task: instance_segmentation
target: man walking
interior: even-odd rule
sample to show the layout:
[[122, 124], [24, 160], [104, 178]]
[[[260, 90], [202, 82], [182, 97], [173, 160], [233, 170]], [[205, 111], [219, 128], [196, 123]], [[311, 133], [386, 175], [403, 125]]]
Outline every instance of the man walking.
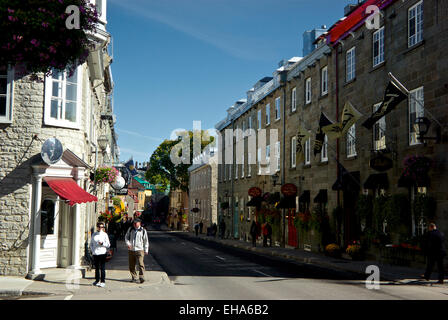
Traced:
[[130, 227], [127, 232], [125, 238], [126, 245], [128, 246], [129, 262], [129, 268], [132, 278], [131, 282], [138, 282], [137, 277], [136, 268], [136, 264], [138, 264], [139, 276], [140, 283], [144, 283], [144, 273], [145, 269], [144, 260], [144, 255], [148, 255], [149, 249], [149, 242], [147, 232], [141, 225], [141, 220], [137, 218], [133, 222], [133, 227]]
[[252, 224], [250, 228], [250, 233], [252, 241], [252, 246], [255, 247], [256, 247], [256, 242], [258, 235], [258, 226], [256, 222], [255, 223], [255, 219], [253, 222], [252, 220]]
[[444, 237], [443, 233], [439, 231], [434, 223], [429, 223], [429, 231], [427, 234], [426, 244], [427, 266], [426, 271], [424, 275], [422, 275], [426, 280], [430, 280], [431, 274], [433, 270], [434, 264], [437, 263], [439, 280], [438, 283], [443, 283], [444, 279], [444, 266], [443, 261], [446, 254], [444, 242]]

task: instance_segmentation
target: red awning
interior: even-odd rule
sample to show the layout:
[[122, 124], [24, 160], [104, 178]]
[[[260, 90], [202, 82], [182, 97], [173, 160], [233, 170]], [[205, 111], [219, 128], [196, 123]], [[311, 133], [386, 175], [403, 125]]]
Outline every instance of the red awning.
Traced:
[[88, 193], [80, 187], [78, 185], [73, 179], [69, 178], [60, 178], [46, 177], [43, 179], [47, 182], [51, 189], [63, 199], [69, 201], [70, 206], [77, 204], [89, 202], [97, 202], [98, 198]]

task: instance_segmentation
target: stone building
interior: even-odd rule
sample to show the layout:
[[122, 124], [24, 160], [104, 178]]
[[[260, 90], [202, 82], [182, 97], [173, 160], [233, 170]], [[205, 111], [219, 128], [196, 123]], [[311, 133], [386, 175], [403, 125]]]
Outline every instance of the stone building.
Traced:
[[[112, 60], [108, 48], [110, 37], [106, 30], [106, 1], [97, 2], [101, 13], [97, 34], [90, 36], [95, 48], [90, 53], [88, 61], [79, 67], [71, 78], [66, 72], [46, 76], [41, 73], [37, 81], [30, 76], [19, 77], [12, 67], [0, 66], [0, 79], [5, 92], [0, 92], [1, 102], [0, 111], [0, 186], [0, 275], [27, 276], [31, 278], [44, 277], [47, 268], [62, 267], [80, 268], [84, 254], [84, 244], [88, 239], [90, 231], [95, 225], [99, 212], [107, 208], [109, 187], [104, 185], [94, 185], [91, 179], [96, 168], [104, 164], [110, 164], [118, 160], [117, 137], [115, 133], [112, 98], [113, 84], [110, 64]], [[64, 151], [60, 160], [49, 166], [41, 157], [41, 146], [49, 138], [56, 138], [61, 142]], [[71, 191], [64, 195], [60, 188], [62, 184]]]
[[[384, 235], [393, 236], [388, 241], [395, 244], [422, 234], [425, 224], [414, 216], [413, 202], [421, 193], [435, 198], [437, 205], [435, 220], [443, 231], [448, 232], [446, 186], [446, 133], [448, 93], [447, 63], [445, 52], [448, 23], [443, 17], [448, 13], [448, 5], [444, 2], [428, 0], [403, 2], [399, 1], [368, 0], [351, 7], [340, 20], [316, 41], [316, 47], [307, 57], [293, 59], [274, 72], [274, 77], [262, 79], [248, 92], [247, 97], [227, 110], [227, 117], [215, 126], [220, 134], [220, 163], [218, 169], [218, 201], [221, 205], [219, 215], [225, 219], [231, 237], [245, 239], [249, 223], [253, 218], [254, 207], [247, 207], [249, 187], [259, 187], [264, 194], [280, 192], [280, 185], [291, 183], [297, 187], [295, 213], [319, 209], [328, 214], [332, 237], [329, 241], [337, 242], [344, 247], [366, 236], [366, 223], [360, 216], [356, 201], [362, 196], [406, 195], [408, 203], [406, 230], [399, 235], [390, 232], [387, 219], [383, 217]], [[341, 122], [344, 106], [349, 103], [363, 115], [341, 138], [325, 137], [321, 153], [313, 154], [321, 113], [333, 123]], [[321, 232], [301, 230], [296, 238], [289, 236], [297, 230], [292, 211], [284, 210], [282, 214], [285, 232], [280, 234], [279, 242], [314, 251], [322, 251], [324, 242]], [[391, 78], [389, 72], [410, 91], [409, 97], [376, 122], [371, 130], [362, 125], [379, 107]], [[412, 155], [427, 156], [433, 164], [427, 177], [416, 184], [403, 182], [404, 159]], [[376, 5], [381, 11], [379, 25], [372, 27], [365, 12], [368, 5]], [[264, 145], [260, 140], [259, 129], [278, 129], [278, 141], [273, 143], [266, 131], [266, 152], [258, 149]], [[419, 132], [415, 125], [415, 119], [424, 117], [431, 127], [424, 140], [418, 140]], [[296, 153], [298, 129], [310, 132], [310, 139], [303, 144], [303, 154]], [[276, 162], [268, 174], [256, 174], [265, 167], [258, 162], [267, 158]], [[238, 129], [254, 129], [255, 133], [243, 135], [234, 131]], [[237, 142], [240, 138], [245, 141], [244, 150], [238, 150]], [[248, 165], [249, 160], [255, 152], [257, 164]], [[440, 142], [430, 138], [437, 136], [440, 130]], [[342, 215], [333, 216], [338, 212], [337, 207], [342, 208]], [[226, 156], [226, 150], [233, 151]]]
[[217, 198], [217, 174], [218, 162], [217, 155], [214, 150], [209, 153], [209, 159], [205, 160], [205, 155], [203, 154], [196, 159], [197, 164], [193, 164], [189, 169], [189, 204], [190, 212], [188, 216], [188, 224], [191, 231], [193, 231], [194, 223], [202, 221], [204, 225], [204, 231], [214, 223], [218, 224], [218, 220], [217, 207], [218, 203]]
[[169, 211], [167, 215], [167, 220], [168, 226], [176, 229], [180, 229], [184, 230], [189, 228], [188, 221], [188, 217], [190, 213], [189, 210], [189, 199], [188, 192], [184, 191], [180, 189], [174, 189], [170, 190], [169, 197]]

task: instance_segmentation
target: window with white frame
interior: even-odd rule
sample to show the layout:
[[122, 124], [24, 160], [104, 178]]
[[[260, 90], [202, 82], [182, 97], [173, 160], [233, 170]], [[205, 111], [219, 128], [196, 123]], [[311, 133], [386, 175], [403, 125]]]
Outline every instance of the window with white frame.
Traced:
[[324, 140], [322, 147], [321, 154], [321, 162], [327, 162], [328, 160], [328, 137], [329, 136], [325, 135]]
[[305, 143], [305, 165], [309, 165], [310, 164], [311, 152], [311, 141], [309, 137], [308, 139]]
[[352, 157], [357, 155], [356, 150], [356, 126], [354, 123], [351, 128], [348, 130], [346, 139], [347, 145], [347, 157]]
[[0, 66], [0, 123], [11, 123], [12, 121], [13, 92], [14, 88], [14, 69], [10, 68], [6, 66]]
[[45, 80], [45, 112], [44, 121], [46, 125], [79, 129], [80, 125], [81, 111], [81, 96], [82, 90], [81, 86], [82, 78], [82, 68], [78, 67], [73, 74], [70, 76], [67, 71], [60, 72], [58, 71], [53, 71]]
[[281, 110], [280, 103], [280, 97], [278, 97], [277, 99], [276, 97], [275, 104], [275, 119], [278, 120], [280, 119], [280, 108]]
[[248, 118], [248, 129], [252, 129], [252, 116], [251, 114]]
[[[383, 116], [381, 119], [376, 122], [373, 128], [373, 130], [374, 150], [378, 151], [386, 148], [386, 134], [385, 136], [386, 128], [386, 116]], [[376, 112], [380, 106], [382, 104], [380, 103], [374, 105], [374, 110], [372, 111]]]
[[311, 78], [307, 78], [305, 84], [305, 103], [307, 104], [311, 103], [312, 96], [311, 85]]
[[347, 51], [346, 56], [346, 81], [348, 82], [354, 79], [355, 79], [356, 71], [356, 52], [355, 47], [354, 47]]
[[242, 135], [243, 139], [245, 137], [246, 129], [246, 119], [244, 119], [242, 125]]
[[265, 120], [266, 125], [269, 125], [270, 123], [270, 104], [267, 104], [266, 107], [266, 116]]
[[321, 94], [322, 96], [328, 93], [328, 68], [326, 65], [321, 71]]
[[291, 140], [291, 167], [294, 168], [296, 167], [296, 156], [297, 142], [297, 138], [295, 135]]
[[251, 152], [248, 152], [248, 171], [247, 176], [250, 177], [251, 177], [251, 167], [252, 167], [251, 163], [252, 159], [252, 155]]
[[423, 1], [420, 1], [408, 10], [408, 47], [412, 47], [423, 40]]
[[419, 132], [418, 131], [418, 127], [414, 125], [416, 119], [420, 117], [424, 117], [424, 89], [425, 88], [421, 87], [414, 90], [410, 91], [409, 100], [408, 98], [409, 104], [409, 144], [412, 145], [420, 144], [421, 143], [418, 139]]
[[291, 94], [291, 110], [292, 112], [296, 111], [297, 103], [297, 88], [293, 88]]
[[261, 175], [261, 148], [258, 148], [257, 150], [257, 154], [258, 170], [258, 175]]
[[280, 143], [278, 140], [275, 145], [276, 155], [275, 153], [276, 161], [276, 170], [277, 172], [280, 171], [281, 164], [280, 147]]
[[374, 67], [384, 62], [384, 26], [377, 31], [373, 33], [373, 67]]
[[266, 148], [266, 160], [267, 168], [266, 173], [270, 174], [270, 145], [267, 145]]
[[261, 129], [262, 115], [262, 111], [260, 110], [258, 110], [258, 125], [257, 127], [259, 131]]

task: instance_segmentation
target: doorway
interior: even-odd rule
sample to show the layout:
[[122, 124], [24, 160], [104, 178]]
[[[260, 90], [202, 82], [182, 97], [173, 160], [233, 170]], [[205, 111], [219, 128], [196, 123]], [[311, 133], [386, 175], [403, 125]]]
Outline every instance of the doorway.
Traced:
[[73, 230], [73, 222], [74, 214], [73, 209], [67, 204], [61, 201], [60, 206], [59, 229], [59, 247], [58, 262], [58, 266], [63, 268], [67, 267], [71, 264], [72, 250], [72, 246], [73, 238], [72, 240]]

